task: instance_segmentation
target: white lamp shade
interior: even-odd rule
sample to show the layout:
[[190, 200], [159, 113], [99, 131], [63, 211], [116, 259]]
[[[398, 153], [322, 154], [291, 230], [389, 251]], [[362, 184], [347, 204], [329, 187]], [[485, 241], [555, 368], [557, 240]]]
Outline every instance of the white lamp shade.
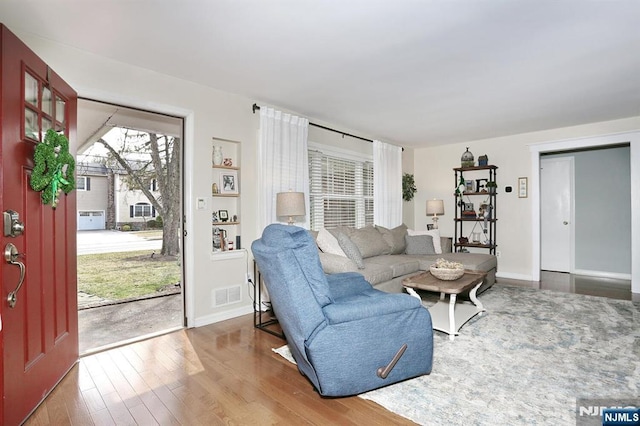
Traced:
[[305, 207], [305, 198], [303, 192], [283, 192], [277, 193], [276, 206], [276, 215], [279, 217], [286, 217], [291, 218], [295, 216], [305, 216], [306, 212]]
[[444, 204], [443, 200], [440, 200], [435, 199], [431, 200], [427, 200], [426, 205], [426, 214], [429, 215], [443, 215], [444, 213]]

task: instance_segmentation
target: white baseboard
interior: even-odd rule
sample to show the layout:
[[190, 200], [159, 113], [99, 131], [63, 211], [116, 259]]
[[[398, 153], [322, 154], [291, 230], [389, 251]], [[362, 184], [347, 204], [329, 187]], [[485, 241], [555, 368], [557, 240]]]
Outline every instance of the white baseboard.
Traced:
[[208, 325], [222, 321], [253, 313], [253, 307], [250, 305], [244, 306], [234, 309], [225, 311], [220, 313], [216, 313], [197, 318], [195, 320], [195, 327], [199, 327]]
[[632, 277], [631, 274], [617, 273], [611, 272], [595, 271], [579, 269], [576, 269], [574, 272], [575, 275], [585, 276], [589, 276], [601, 278], [605, 278], [625, 280], [631, 280]]
[[533, 279], [531, 275], [519, 274], [504, 272], [497, 272], [496, 274], [496, 278], [500, 278], [517, 280], [528, 281], [533, 281]]

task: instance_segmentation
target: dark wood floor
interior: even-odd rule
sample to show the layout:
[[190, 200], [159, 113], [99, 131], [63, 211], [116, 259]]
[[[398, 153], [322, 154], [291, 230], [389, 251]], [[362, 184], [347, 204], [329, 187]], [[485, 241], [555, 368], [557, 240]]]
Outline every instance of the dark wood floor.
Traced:
[[[329, 399], [320, 397], [296, 367], [270, 350], [285, 343], [281, 339], [253, 328], [253, 319], [250, 315], [199, 328], [183, 330], [83, 357], [27, 421], [25, 425], [214, 425], [317, 424], [364, 425], [413, 424], [407, 420], [384, 409], [372, 402], [356, 397]], [[544, 273], [539, 283], [499, 279], [497, 285], [513, 285], [602, 296], [628, 300], [632, 299], [629, 282], [581, 278], [564, 274]]]
[[631, 293], [631, 284], [630, 280], [613, 279], [607, 278], [585, 276], [547, 271], [541, 271], [540, 282], [511, 280], [500, 278], [496, 281], [500, 284], [520, 286], [546, 290], [595, 296], [624, 300], [629, 300], [640, 301], [639, 295]]

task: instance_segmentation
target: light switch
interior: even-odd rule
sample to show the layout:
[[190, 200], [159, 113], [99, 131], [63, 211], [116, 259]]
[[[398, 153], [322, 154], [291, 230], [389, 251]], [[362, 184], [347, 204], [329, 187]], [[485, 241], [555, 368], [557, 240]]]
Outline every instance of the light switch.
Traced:
[[196, 204], [198, 210], [202, 210], [207, 208], [207, 202], [205, 198], [199, 197], [195, 200], [197, 200]]

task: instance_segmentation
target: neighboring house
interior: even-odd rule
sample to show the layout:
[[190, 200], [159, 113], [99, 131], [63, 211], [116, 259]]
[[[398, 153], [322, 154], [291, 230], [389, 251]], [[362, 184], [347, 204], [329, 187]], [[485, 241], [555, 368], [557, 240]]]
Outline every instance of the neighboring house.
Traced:
[[[116, 170], [100, 164], [90, 163], [79, 163], [76, 171], [78, 223], [78, 230], [120, 229], [123, 225], [128, 224], [134, 229], [144, 228], [147, 221], [156, 218], [157, 214], [155, 209], [141, 190], [130, 190], [124, 179], [126, 172], [120, 169]], [[154, 192], [158, 190], [155, 178], [150, 184], [150, 190]]]
[[77, 209], [78, 215], [77, 226], [78, 230], [95, 230], [106, 229], [106, 220], [108, 208], [108, 191], [109, 185], [108, 170], [104, 165], [92, 163], [79, 163], [76, 171]]
[[[126, 224], [130, 224], [134, 229], [142, 228], [148, 220], [156, 218], [157, 214], [155, 209], [141, 190], [130, 190], [124, 178], [127, 172], [121, 171], [113, 171], [115, 210], [116, 229]], [[155, 179], [153, 179], [149, 189], [153, 192], [157, 192], [157, 184]]]

